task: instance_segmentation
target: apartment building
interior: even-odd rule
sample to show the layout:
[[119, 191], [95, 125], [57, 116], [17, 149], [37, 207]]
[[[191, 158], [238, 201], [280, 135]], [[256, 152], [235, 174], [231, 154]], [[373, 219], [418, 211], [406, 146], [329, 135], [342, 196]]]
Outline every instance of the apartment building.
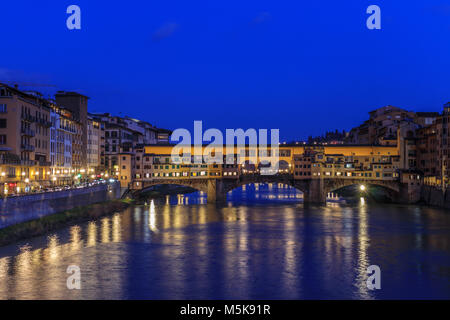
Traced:
[[77, 123], [76, 132], [73, 141], [73, 166], [79, 170], [87, 167], [87, 151], [88, 139], [87, 128], [88, 122], [87, 118], [88, 114], [88, 103], [89, 97], [75, 92], [58, 91], [55, 95], [55, 100], [57, 104], [71, 111], [74, 119]]
[[450, 136], [449, 131], [448, 124], [450, 120], [450, 102], [444, 105], [443, 112], [436, 117], [434, 113], [428, 123], [432, 123], [418, 129], [416, 132], [417, 164], [416, 170], [417, 169], [424, 174], [424, 184], [443, 186], [448, 184], [450, 171], [448, 167], [449, 163], [450, 148], [449, 141]]
[[[136, 150], [143, 145], [151, 145], [160, 142], [169, 142], [170, 130], [159, 129], [147, 122], [127, 117], [112, 116], [110, 113], [97, 114], [91, 113], [89, 115], [92, 119], [104, 124], [104, 165], [109, 174], [120, 178], [119, 175], [122, 165], [121, 155], [125, 153], [125, 157], [131, 156], [134, 162], [136, 159]], [[122, 177], [129, 177], [128, 171], [127, 174], [121, 174]], [[162, 136], [157, 135], [162, 131]]]
[[89, 173], [95, 173], [97, 174], [103, 171], [105, 162], [105, 132], [104, 123], [101, 122], [94, 119], [90, 116], [88, 116], [88, 121], [87, 132], [88, 136], [87, 153], [87, 165]]
[[125, 117], [122, 119], [124, 125], [129, 129], [139, 134], [135, 135], [137, 136], [136, 143], [139, 144], [156, 144], [158, 140], [157, 139], [157, 133], [159, 129], [156, 128], [149, 123], [141, 120], [135, 119], [129, 117]]
[[37, 161], [44, 165], [48, 163], [49, 151], [48, 138], [49, 140], [50, 114], [50, 109], [47, 105], [43, 104], [43, 99], [37, 95], [20, 91], [17, 89], [0, 83], [0, 145], [12, 153], [20, 156], [20, 160], [26, 160]]
[[437, 135], [436, 143], [437, 145], [437, 169], [436, 167], [438, 184], [448, 184], [449, 182], [450, 171], [449, 167], [450, 163], [449, 156], [450, 158], [450, 133], [449, 129], [450, 115], [450, 102], [444, 105], [444, 109], [440, 117], [437, 118], [435, 123]]
[[429, 121], [426, 115], [418, 118], [415, 112], [409, 111], [396, 107], [388, 105], [369, 112], [369, 119], [359, 126], [351, 130], [345, 139], [345, 143], [350, 144], [388, 145], [395, 145], [396, 143], [398, 130], [403, 124], [411, 122], [417, 123], [417, 121], [424, 122]]
[[80, 128], [80, 123], [74, 120], [72, 112], [69, 110], [53, 104], [50, 114], [52, 126], [51, 125], [50, 142], [50, 156], [52, 180], [55, 184], [72, 184], [73, 168], [73, 144], [74, 136], [77, 132], [77, 128]]
[[156, 143], [159, 144], [166, 144], [170, 143], [170, 137], [172, 133], [172, 131], [167, 129], [157, 128], [156, 131]]
[[19, 90], [18, 87], [13, 87], [0, 83], [0, 176], [3, 186], [0, 190], [1, 194], [31, 188], [35, 185], [39, 185], [47, 180], [48, 173], [50, 145], [49, 146], [50, 126], [50, 108], [42, 96], [34, 92], [24, 92]]
[[294, 178], [299, 180], [323, 177], [329, 177], [352, 178], [357, 177], [384, 180], [391, 180], [398, 179], [400, 166], [400, 157], [395, 155], [352, 155], [350, 156], [342, 154], [325, 154], [323, 150], [317, 149], [305, 150], [304, 154], [294, 156]]

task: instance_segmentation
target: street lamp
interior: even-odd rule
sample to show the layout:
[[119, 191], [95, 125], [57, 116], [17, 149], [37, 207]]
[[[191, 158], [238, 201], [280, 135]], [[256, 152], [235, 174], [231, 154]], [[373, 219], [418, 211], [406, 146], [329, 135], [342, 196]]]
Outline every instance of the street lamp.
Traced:
[[360, 189], [361, 191], [365, 191], [366, 189], [365, 185], [360, 185]]

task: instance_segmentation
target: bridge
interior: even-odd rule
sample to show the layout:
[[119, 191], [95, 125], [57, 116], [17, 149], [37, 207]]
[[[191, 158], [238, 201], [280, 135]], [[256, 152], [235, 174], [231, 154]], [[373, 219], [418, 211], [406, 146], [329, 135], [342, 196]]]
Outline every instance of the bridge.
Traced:
[[248, 184], [261, 183], [272, 183], [288, 185], [301, 191], [304, 195], [304, 202], [314, 204], [325, 204], [327, 194], [348, 186], [357, 185], [364, 185], [365, 186], [374, 185], [382, 187], [386, 190], [391, 200], [409, 204], [409, 200], [403, 195], [408, 194], [407, 185], [402, 188], [402, 184], [396, 181], [382, 181], [367, 179], [319, 179], [297, 180], [290, 175], [283, 174], [283, 175], [266, 176], [256, 175], [245, 175], [237, 179], [164, 179], [140, 180], [139, 188], [133, 189], [134, 193], [138, 193], [153, 186], [162, 185], [176, 185], [189, 187], [204, 192], [207, 196], [208, 203], [219, 202], [225, 201], [227, 193], [235, 189]]
[[[200, 163], [182, 164], [174, 163], [171, 154], [173, 146], [146, 146], [142, 153], [135, 157], [140, 159], [139, 164], [127, 162], [129, 165], [140, 168], [131, 179], [125, 181], [125, 185], [133, 195], [153, 186], [167, 184], [185, 186], [201, 191], [207, 194], [208, 203], [224, 201], [228, 192], [243, 185], [255, 183], [282, 183], [293, 187], [304, 193], [304, 203], [319, 204], [324, 204], [328, 193], [353, 185], [362, 185], [367, 186], [374, 185], [384, 188], [387, 194], [394, 202], [411, 203], [419, 201], [422, 178], [420, 174], [402, 166], [402, 160], [395, 146], [315, 146], [311, 147], [297, 146], [279, 146], [277, 173], [272, 175], [261, 175], [262, 163], [248, 163], [248, 149], [244, 149], [241, 161], [234, 164], [210, 164]], [[239, 156], [240, 151], [235, 151], [234, 157]]]

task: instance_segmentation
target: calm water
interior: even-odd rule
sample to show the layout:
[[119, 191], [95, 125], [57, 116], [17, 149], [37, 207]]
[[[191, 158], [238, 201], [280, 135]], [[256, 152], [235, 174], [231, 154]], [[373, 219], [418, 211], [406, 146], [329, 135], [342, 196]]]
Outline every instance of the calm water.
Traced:
[[[301, 196], [293, 189], [275, 186], [261, 185], [233, 191], [226, 206], [207, 205], [204, 194], [192, 194], [184, 198], [176, 197], [131, 208], [101, 220], [71, 227], [59, 232], [0, 249], [0, 299], [244, 299], [359, 299], [450, 298], [450, 213], [436, 209], [390, 205], [374, 205], [361, 202], [351, 205], [330, 202], [326, 207], [304, 208], [299, 200]], [[81, 268], [82, 290], [68, 290], [66, 285], [67, 275], [66, 270], [69, 265], [77, 265]], [[381, 269], [381, 290], [369, 291], [366, 285], [368, 265], [378, 265]]]

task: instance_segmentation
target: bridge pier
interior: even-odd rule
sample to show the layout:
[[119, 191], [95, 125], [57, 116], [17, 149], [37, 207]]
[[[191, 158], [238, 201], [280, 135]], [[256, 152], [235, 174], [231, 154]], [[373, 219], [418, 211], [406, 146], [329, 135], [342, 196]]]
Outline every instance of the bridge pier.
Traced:
[[319, 178], [321, 179], [313, 179], [309, 180], [308, 184], [308, 188], [304, 191], [304, 204], [309, 205], [307, 204], [312, 204], [321, 205], [326, 204], [326, 193], [324, 187], [324, 182], [323, 178]]
[[420, 201], [421, 195], [421, 190], [422, 186], [417, 184], [413, 185], [411, 185], [407, 183], [401, 183], [400, 185], [399, 198], [397, 202], [405, 204], [414, 204]]
[[209, 179], [207, 183], [207, 202], [210, 203], [222, 202], [226, 201], [226, 193], [224, 189], [224, 185], [222, 179]]

